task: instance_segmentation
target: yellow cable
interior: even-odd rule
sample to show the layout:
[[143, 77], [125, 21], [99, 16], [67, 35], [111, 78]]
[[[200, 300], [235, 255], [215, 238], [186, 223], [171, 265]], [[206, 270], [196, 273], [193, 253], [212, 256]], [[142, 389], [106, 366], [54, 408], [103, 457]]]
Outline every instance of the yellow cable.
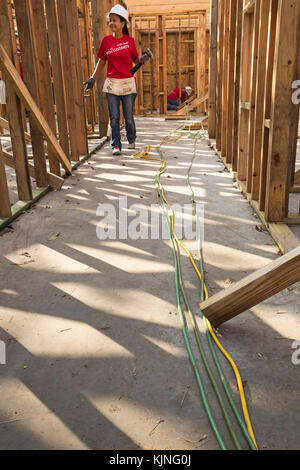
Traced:
[[[184, 249], [188, 256], [200, 281], [203, 279], [192, 255], [188, 249], [176, 236], [174, 225], [174, 214], [173, 210], [165, 196], [163, 187], [160, 181], [160, 176], [166, 172], [166, 167], [165, 160], [153, 157], [149, 157], [149, 153], [151, 149], [157, 149], [166, 143], [178, 140], [183, 136], [170, 139], [166, 138], [159, 144], [155, 146], [148, 145], [145, 152], [137, 153], [132, 156], [135, 158], [141, 158], [154, 161], [159, 161], [162, 165], [162, 169], [158, 174], [157, 178], [163, 199], [171, 212], [171, 226], [173, 235], [178, 245]], [[205, 321], [214, 341], [233, 369], [237, 381], [244, 417], [248, 431], [257, 449], [257, 445], [249, 415], [240, 373], [235, 363], [227, 351], [223, 347], [218, 340], [208, 319], [205, 316]], [[205, 282], [204, 283], [205, 300], [208, 298], [208, 293]]]

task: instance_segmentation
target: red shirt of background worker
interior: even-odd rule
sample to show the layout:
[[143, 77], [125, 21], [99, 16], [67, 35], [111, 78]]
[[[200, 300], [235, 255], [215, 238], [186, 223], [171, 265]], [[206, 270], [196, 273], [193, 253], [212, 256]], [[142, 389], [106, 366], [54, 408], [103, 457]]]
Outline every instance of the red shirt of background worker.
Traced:
[[181, 89], [177, 88], [172, 91], [167, 97], [167, 109], [170, 110], [175, 110], [179, 105], [181, 100], [181, 102], [182, 102], [186, 100], [192, 93], [192, 89], [190, 86], [186, 86], [186, 87]]

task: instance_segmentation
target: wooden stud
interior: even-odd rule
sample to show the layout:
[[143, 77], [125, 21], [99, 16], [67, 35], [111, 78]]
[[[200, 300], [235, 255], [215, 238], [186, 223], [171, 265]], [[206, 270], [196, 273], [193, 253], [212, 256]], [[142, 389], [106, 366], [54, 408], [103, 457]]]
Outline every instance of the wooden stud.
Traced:
[[69, 42], [69, 50], [71, 61], [71, 68], [73, 87], [77, 130], [78, 148], [81, 155], [86, 155], [88, 152], [86, 121], [84, 101], [83, 84], [83, 79], [81, 55], [79, 30], [78, 19], [78, 13], [76, 0], [65, 0], [67, 23]]
[[[51, 78], [51, 72], [48, 49], [46, 25], [43, 0], [31, 0], [31, 7], [32, 27], [33, 39], [35, 46], [37, 58], [38, 70], [39, 93], [41, 110], [53, 133], [56, 135], [56, 127]], [[50, 171], [56, 175], [60, 175], [60, 166], [53, 154], [50, 152], [48, 156], [49, 160]]]
[[[50, 185], [53, 189], [60, 190], [64, 182], [64, 179], [50, 172], [47, 172], [47, 181], [46, 186]], [[9, 154], [7, 150], [3, 151], [3, 158], [6, 165], [12, 168], [15, 168], [15, 163], [13, 155]], [[33, 164], [29, 162], [28, 165], [30, 176], [35, 179], [36, 178], [35, 169], [34, 165]]]
[[217, 116], [216, 139], [216, 146], [217, 150], [221, 150], [221, 142], [222, 122], [222, 118], [223, 114], [222, 109], [222, 101], [223, 79], [223, 68], [222, 70], [223, 62], [223, 56], [224, 48], [223, 50], [224, 29], [224, 25], [225, 5], [224, 0], [219, 0], [218, 7], [218, 60], [218, 70], [217, 93]]
[[[253, 14], [243, 14], [242, 39], [241, 73], [240, 82], [240, 102], [250, 102], [251, 64], [252, 66], [253, 36], [253, 23], [254, 19]], [[247, 176], [247, 167], [249, 144], [249, 127], [250, 110], [240, 107], [239, 124], [238, 152], [237, 173], [238, 179], [242, 181], [246, 180]]]
[[209, 96], [208, 111], [209, 109], [208, 117], [208, 133], [210, 138], [213, 139], [216, 137], [216, 98], [217, 76], [217, 45], [218, 23], [218, 0], [211, 0], [210, 8], [211, 18], [210, 42], [209, 75]]
[[0, 197], [0, 217], [2, 218], [6, 218], [11, 217], [11, 208], [8, 188], [4, 162], [2, 149], [1, 142], [0, 145]]
[[252, 172], [251, 176], [252, 180], [251, 195], [253, 200], [259, 200], [259, 184], [261, 168], [261, 151], [263, 138], [264, 118], [265, 86], [265, 80], [267, 65], [267, 56], [268, 36], [271, 0], [265, 0], [261, 2], [260, 9], [260, 23], [258, 43], [259, 43], [258, 50], [257, 78], [256, 89], [255, 106], [254, 129], [253, 157]]
[[[23, 102], [27, 110], [32, 113], [32, 117], [39, 130], [44, 136], [47, 141], [49, 150], [51, 149], [60, 163], [63, 165], [67, 173], [71, 173], [72, 170], [71, 165], [68, 159], [61, 148], [45, 119], [16, 70], [1, 42], [0, 47], [0, 68], [5, 74], [16, 93]], [[11, 119], [10, 122], [10, 127], [11, 125]]]
[[300, 4], [298, 0], [291, 1], [279, 0], [278, 23], [275, 54], [272, 96], [271, 123], [270, 130], [266, 192], [266, 203], [265, 212], [267, 221], [278, 222], [288, 215], [289, 190], [294, 158], [295, 160], [299, 117], [299, 105], [292, 103], [292, 84], [295, 79], [300, 76], [300, 62], [298, 50], [298, 46], [300, 23]]
[[247, 159], [247, 165], [246, 188], [247, 192], [251, 194], [252, 188], [253, 158], [254, 140], [254, 133], [255, 115], [256, 101], [255, 103], [256, 95], [257, 69], [258, 59], [258, 42], [259, 36], [260, 14], [260, 8], [261, 0], [256, 0], [255, 4], [253, 39], [252, 63], [251, 72], [250, 100], [249, 128], [248, 152]]
[[[277, 24], [278, 0], [272, 0], [271, 8], [270, 23], [268, 39], [267, 72], [265, 78], [265, 89], [264, 112], [264, 119], [270, 119], [271, 113], [272, 86], [273, 76], [275, 46]], [[263, 128], [263, 143], [261, 151], [261, 167], [260, 172], [259, 195], [259, 209], [264, 212], [265, 208], [266, 186], [269, 139], [269, 128], [265, 126]]]
[[226, 160], [228, 163], [232, 163], [233, 137], [234, 109], [234, 79], [235, 49], [237, 14], [237, 4], [236, 0], [230, 0], [230, 12], [229, 35], [229, 55], [228, 70], [227, 91], [228, 99], [227, 114], [226, 118], [227, 124], [226, 149]]
[[[15, 0], [14, 3], [21, 52], [24, 80], [24, 82], [36, 103], [40, 106], [37, 78], [36, 65], [34, 55], [34, 51], [30, 18], [29, 3], [22, 0]], [[35, 169], [36, 180], [38, 188], [47, 186], [47, 175], [46, 162], [44, 150], [44, 142], [42, 134], [38, 130], [29, 112], [29, 119], [33, 154]]]
[[242, 29], [243, 7], [243, 0], [234, 0], [237, 4], [236, 34], [235, 47], [234, 79], [234, 98], [233, 121], [233, 130], [232, 153], [232, 167], [233, 171], [237, 171], [238, 151], [238, 145], [239, 123], [239, 115], [240, 107], [239, 109], [240, 97], [240, 82], [241, 60], [241, 47]]
[[230, 0], [223, 0], [225, 5], [224, 8], [224, 27], [223, 52], [222, 75], [223, 76], [222, 83], [222, 111], [223, 115], [221, 131], [221, 146], [220, 150], [222, 156], [226, 157], [227, 143], [227, 128], [228, 106], [228, 81], [229, 73], [228, 69], [229, 65], [229, 57], [230, 29]]
[[163, 113], [165, 114], [167, 111], [167, 59], [167, 40], [165, 22], [166, 22], [165, 15], [163, 15], [162, 18], [162, 51], [163, 57], [162, 55], [163, 63]]
[[[107, 0], [92, 0], [92, 13], [93, 35], [93, 41], [95, 58], [95, 62], [99, 61], [98, 60], [97, 55], [100, 45], [102, 39], [107, 33], [107, 20], [104, 12], [109, 10], [107, 3]], [[97, 95], [98, 111], [99, 133], [100, 138], [108, 135], [107, 131], [109, 123], [109, 118], [107, 102], [105, 97], [102, 91], [105, 78], [105, 72], [103, 72], [97, 81]]]
[[47, 19], [48, 32], [51, 54], [51, 61], [52, 69], [55, 100], [59, 139], [60, 145], [68, 159], [70, 158], [69, 149], [68, 132], [68, 128], [66, 114], [65, 93], [64, 78], [63, 73], [61, 51], [59, 31], [56, 4], [56, 0], [47, 0], [45, 4]]
[[65, 92], [67, 116], [69, 133], [69, 138], [71, 154], [71, 161], [79, 161], [80, 155], [78, 140], [77, 122], [75, 108], [75, 96], [72, 77], [73, 73], [71, 62], [70, 46], [70, 42], [67, 25], [67, 13], [65, 0], [57, 0], [58, 26], [59, 24], [60, 37], [61, 51], [63, 59], [62, 61], [64, 81], [67, 86], [65, 86]]

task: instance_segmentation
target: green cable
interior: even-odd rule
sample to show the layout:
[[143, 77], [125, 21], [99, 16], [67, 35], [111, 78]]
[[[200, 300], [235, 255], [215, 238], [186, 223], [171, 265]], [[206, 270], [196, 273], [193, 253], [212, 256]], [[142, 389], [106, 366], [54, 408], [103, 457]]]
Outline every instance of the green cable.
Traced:
[[[188, 354], [193, 370], [195, 374], [197, 383], [199, 388], [201, 397], [209, 420], [218, 442], [222, 450], [227, 450], [226, 446], [216, 425], [214, 420], [206, 397], [198, 367], [197, 367], [193, 353], [191, 348], [186, 329], [183, 312], [181, 307], [179, 290], [178, 279], [178, 262], [175, 248], [171, 233], [171, 228], [168, 219], [166, 219], [168, 224], [169, 230], [169, 235], [172, 246], [171, 245], [174, 260], [175, 270], [175, 280], [176, 302], [180, 318], [182, 330], [183, 335]], [[160, 190], [156, 188], [157, 193], [159, 196], [161, 202], [163, 199]], [[158, 182], [156, 177], [156, 182], [158, 187]]]
[[[196, 323], [194, 314], [191, 310], [187, 296], [184, 287], [182, 279], [180, 263], [180, 253], [176, 241], [172, 232], [172, 235], [171, 233], [173, 244], [175, 240], [177, 260], [178, 266], [178, 276], [180, 288], [184, 301], [185, 305], [191, 321], [193, 328], [194, 333], [200, 354], [206, 370], [218, 400], [226, 423], [231, 436], [235, 445], [238, 450], [242, 450], [242, 446], [239, 442], [234, 430], [230, 419], [226, 410], [225, 405], [214, 377], [210, 367], [201, 341], [200, 334], [197, 323]], [[162, 199], [162, 202], [165, 206], [165, 203]], [[159, 153], [162, 158], [162, 155], [159, 151]], [[169, 220], [168, 225], [169, 227]]]
[[[204, 404], [207, 403], [199, 372], [197, 368], [193, 354], [191, 349], [186, 330], [184, 320], [184, 316], [182, 312], [180, 301], [180, 296], [178, 288], [178, 283], [180, 284], [180, 288], [187, 308], [189, 312], [190, 317], [195, 319], [190, 309], [182, 281], [182, 278], [180, 268], [180, 263], [178, 259], [178, 254], [175, 247], [173, 235], [169, 223], [168, 217], [166, 217], [167, 223], [169, 227], [170, 237], [175, 265], [175, 279], [176, 295], [177, 307], [180, 314], [184, 338], [191, 362], [200, 390], [202, 389], [203, 394], [201, 394]], [[230, 402], [230, 399], [236, 412], [235, 414], [243, 430], [248, 432], [244, 425], [244, 424], [239, 415], [233, 402], [228, 389], [223, 372], [216, 356], [215, 351], [211, 349], [213, 346], [211, 341], [210, 334], [207, 330], [207, 325], [205, 325], [207, 333], [209, 334], [210, 345], [212, 354], [215, 360], [220, 377], [226, 392], [226, 386], [227, 388], [227, 393], [226, 394]], [[199, 221], [196, 216], [197, 230], [197, 237], [199, 241], [199, 258], [202, 281], [201, 279], [202, 291], [201, 298], [204, 292], [203, 271], [203, 267], [199, 235]], [[195, 137], [194, 155], [188, 172], [188, 181], [192, 194], [192, 199], [194, 211], [194, 216], [196, 213], [194, 202], [194, 192], [189, 180], [189, 175], [195, 156], [196, 143], [199, 139], [199, 132]], [[221, 448], [223, 448], [219, 439], [221, 438], [222, 443], [224, 444], [213, 420], [212, 426], [220, 444]], [[195, 334], [199, 350], [204, 352], [201, 346], [199, 348], [199, 342], [202, 343], [199, 336], [199, 329], [198, 331], [194, 329], [194, 334]], [[165, 202], [163, 200], [161, 191], [157, 188], [156, 190], [161, 202]], [[236, 438], [232, 436], [237, 448], [241, 448]], [[254, 445], [252, 440], [248, 433], [249, 440], [247, 439], [252, 448]], [[208, 417], [212, 419], [208, 404], [207, 404], [209, 412]], [[158, 187], [157, 175], [155, 180]], [[215, 377], [211, 376], [213, 380], [213, 382]], [[225, 415], [224, 416], [227, 424], [228, 425]], [[165, 203], [163, 207], [165, 210]], [[159, 169], [162, 170], [163, 166]], [[222, 408], [223, 413], [224, 415], [224, 410]], [[224, 380], [226, 385], [224, 386]], [[205, 357], [204, 364], [206, 359]], [[225, 413], [227, 416], [226, 410]]]

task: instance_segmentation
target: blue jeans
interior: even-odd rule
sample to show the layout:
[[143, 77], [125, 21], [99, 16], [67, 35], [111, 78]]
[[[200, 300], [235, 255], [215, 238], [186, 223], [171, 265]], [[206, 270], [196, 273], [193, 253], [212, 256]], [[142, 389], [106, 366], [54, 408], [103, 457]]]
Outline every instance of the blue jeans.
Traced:
[[136, 138], [136, 130], [135, 123], [133, 115], [133, 107], [137, 94], [133, 94], [120, 96], [108, 93], [106, 94], [108, 105], [110, 119], [111, 131], [111, 144], [112, 148], [117, 147], [121, 150], [122, 146], [121, 144], [120, 121], [120, 103], [122, 102], [123, 113], [125, 121], [126, 135], [129, 143], [135, 142]]
[[167, 110], [176, 110], [176, 109], [179, 105], [179, 100], [173, 100], [168, 98], [167, 101]]

